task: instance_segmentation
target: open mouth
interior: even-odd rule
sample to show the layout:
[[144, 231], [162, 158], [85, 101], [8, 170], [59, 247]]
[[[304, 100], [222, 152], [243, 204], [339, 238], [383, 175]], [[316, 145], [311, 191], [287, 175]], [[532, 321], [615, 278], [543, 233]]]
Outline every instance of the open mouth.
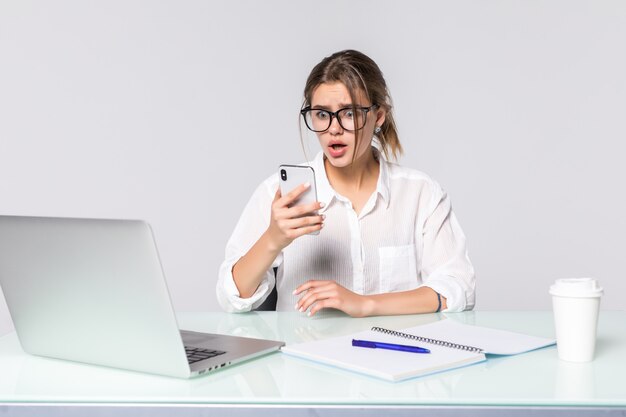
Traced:
[[347, 154], [348, 145], [340, 143], [332, 143], [328, 145], [328, 156], [332, 157], [333, 158], [340, 158]]

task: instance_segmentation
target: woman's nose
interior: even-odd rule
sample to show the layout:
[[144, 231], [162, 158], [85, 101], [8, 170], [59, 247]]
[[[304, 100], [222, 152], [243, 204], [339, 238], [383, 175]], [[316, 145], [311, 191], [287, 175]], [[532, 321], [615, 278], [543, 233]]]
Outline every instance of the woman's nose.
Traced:
[[343, 129], [339, 122], [339, 118], [335, 116], [331, 121], [330, 127], [329, 128], [329, 132], [332, 134], [338, 134], [343, 132]]

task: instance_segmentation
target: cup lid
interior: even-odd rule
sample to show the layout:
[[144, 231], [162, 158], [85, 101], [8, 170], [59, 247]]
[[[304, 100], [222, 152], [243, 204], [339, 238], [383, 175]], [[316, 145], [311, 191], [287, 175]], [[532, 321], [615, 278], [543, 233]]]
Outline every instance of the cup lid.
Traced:
[[599, 284], [598, 280], [593, 278], [568, 278], [564, 279], [557, 279], [551, 287], [549, 292], [551, 295], [565, 297], [579, 297], [584, 298], [601, 297], [603, 293], [603, 289]]

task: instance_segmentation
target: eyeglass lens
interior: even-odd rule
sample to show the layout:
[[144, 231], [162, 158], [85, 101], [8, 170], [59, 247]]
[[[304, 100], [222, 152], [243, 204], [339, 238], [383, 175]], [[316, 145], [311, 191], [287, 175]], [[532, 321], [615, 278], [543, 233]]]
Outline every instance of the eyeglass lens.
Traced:
[[[366, 118], [367, 110], [363, 109], [352, 109], [348, 108], [339, 110], [336, 115], [342, 128], [349, 131], [358, 130], [364, 126]], [[305, 113], [305, 120], [308, 127], [314, 131], [319, 132], [327, 130], [332, 124], [333, 113], [325, 110], [317, 109], [311, 109]]]

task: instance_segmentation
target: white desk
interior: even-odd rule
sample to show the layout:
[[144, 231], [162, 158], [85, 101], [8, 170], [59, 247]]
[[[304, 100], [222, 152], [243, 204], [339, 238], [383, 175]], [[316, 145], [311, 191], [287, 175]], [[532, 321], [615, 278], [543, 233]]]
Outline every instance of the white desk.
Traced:
[[[558, 361], [555, 346], [512, 357], [491, 358], [485, 363], [399, 383], [392, 383], [276, 353], [189, 381], [148, 375], [31, 356], [22, 352], [14, 332], [0, 339], [0, 415], [28, 416], [33, 415], [108, 415], [195, 416], [200, 415], [315, 416], [465, 415], [487, 416], [516, 415], [560, 415], [565, 416], [626, 415], [626, 312], [601, 312], [596, 359], [589, 364], [575, 364]], [[298, 313], [261, 312], [239, 315], [220, 313], [180, 313], [179, 318], [181, 328], [295, 342], [351, 333], [377, 325], [400, 329], [439, 319], [441, 314], [353, 319], [338, 313], [328, 313], [312, 319]], [[449, 315], [465, 322], [553, 338], [552, 314], [547, 312], [469, 312]]]

